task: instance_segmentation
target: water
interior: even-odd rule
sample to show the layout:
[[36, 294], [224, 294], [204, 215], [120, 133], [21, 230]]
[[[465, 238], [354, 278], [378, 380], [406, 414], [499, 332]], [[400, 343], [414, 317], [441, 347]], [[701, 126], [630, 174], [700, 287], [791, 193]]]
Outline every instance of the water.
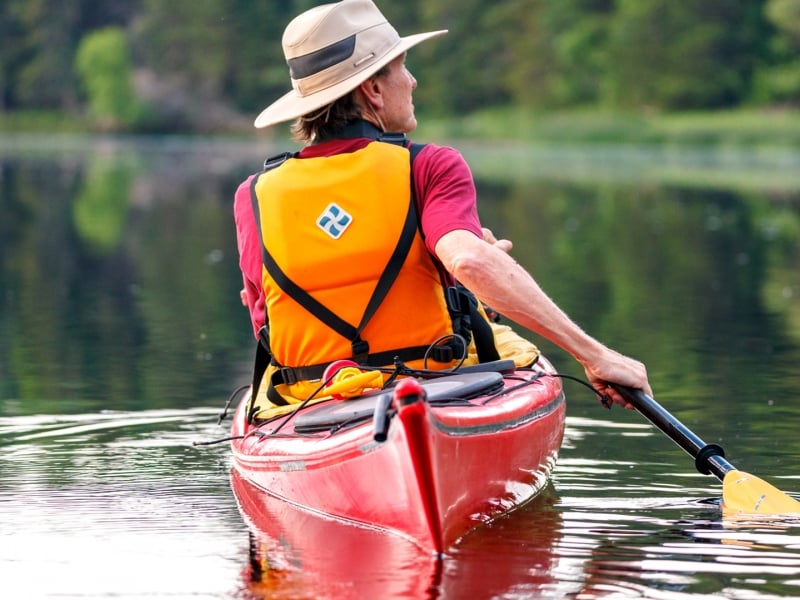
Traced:
[[[604, 411], [582, 387], [568, 382], [567, 434], [551, 486], [530, 504], [468, 536], [440, 562], [404, 542], [315, 519], [256, 494], [231, 477], [227, 444], [195, 447], [194, 443], [225, 437], [228, 423], [216, 424], [227, 395], [247, 380], [252, 351], [247, 316], [240, 304], [230, 197], [235, 186], [273, 147], [222, 141], [4, 138], [0, 148], [0, 579], [13, 598], [625, 598], [764, 598], [800, 596], [800, 521], [737, 523], [721, 518], [719, 482], [694, 471], [692, 460], [631, 410]], [[658, 400], [707, 441], [723, 444], [732, 463], [788, 491], [799, 492], [796, 390], [800, 379], [800, 217], [796, 154], [781, 155], [764, 180], [764, 163], [751, 153], [681, 153], [677, 159], [659, 150], [466, 149], [478, 177], [483, 221], [515, 242], [514, 254], [574, 318], [598, 338], [646, 361]], [[572, 360], [542, 342], [543, 348], [565, 374], [582, 375]]]

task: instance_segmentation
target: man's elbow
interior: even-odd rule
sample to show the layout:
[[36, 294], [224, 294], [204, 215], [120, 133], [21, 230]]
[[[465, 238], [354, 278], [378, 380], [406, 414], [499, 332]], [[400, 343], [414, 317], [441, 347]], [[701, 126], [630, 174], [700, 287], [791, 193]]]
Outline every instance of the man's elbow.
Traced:
[[448, 270], [454, 277], [454, 278], [468, 286], [473, 282], [479, 279], [486, 273], [487, 267], [486, 262], [476, 255], [467, 254], [463, 254], [452, 258], [449, 266], [447, 265]]

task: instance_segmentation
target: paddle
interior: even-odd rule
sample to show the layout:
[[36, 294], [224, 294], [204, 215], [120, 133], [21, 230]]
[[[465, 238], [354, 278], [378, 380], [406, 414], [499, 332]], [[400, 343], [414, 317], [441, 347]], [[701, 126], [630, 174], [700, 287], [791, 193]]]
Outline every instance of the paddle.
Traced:
[[695, 459], [696, 468], [703, 474], [713, 474], [723, 483], [722, 506], [725, 514], [764, 514], [775, 515], [796, 513], [800, 515], [800, 503], [796, 500], [764, 481], [752, 475], [739, 471], [725, 459], [723, 449], [715, 444], [707, 444], [667, 411], [652, 398], [640, 390], [621, 387], [616, 387], [620, 392], [634, 407], [640, 413]]

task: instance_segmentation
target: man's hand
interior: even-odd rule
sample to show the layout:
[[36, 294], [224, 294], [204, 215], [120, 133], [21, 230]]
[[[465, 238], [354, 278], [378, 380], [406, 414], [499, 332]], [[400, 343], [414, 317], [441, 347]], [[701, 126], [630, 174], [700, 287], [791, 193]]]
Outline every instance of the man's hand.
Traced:
[[[613, 403], [629, 409], [634, 408], [623, 395], [614, 387], [614, 383], [642, 390], [652, 397], [652, 391], [649, 384], [645, 365], [639, 361], [628, 357], [608, 348], [602, 347], [602, 351], [589, 361], [583, 363], [588, 379], [597, 392]], [[605, 407], [610, 408], [610, 403]]]
[[511, 251], [513, 245], [511, 241], [506, 239], [502, 239], [498, 240], [490, 229], [484, 227], [482, 229], [483, 239], [488, 243], [493, 245], [499, 249], [507, 253]]

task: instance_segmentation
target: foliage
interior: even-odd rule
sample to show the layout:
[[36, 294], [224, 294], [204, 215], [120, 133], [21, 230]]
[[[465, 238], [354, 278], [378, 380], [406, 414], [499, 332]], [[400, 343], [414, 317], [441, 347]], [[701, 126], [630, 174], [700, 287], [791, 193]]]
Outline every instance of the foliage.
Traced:
[[535, 113], [523, 108], [492, 108], [455, 118], [424, 119], [412, 136], [419, 140], [478, 139], [489, 141], [547, 143], [620, 143], [690, 147], [695, 146], [734, 148], [782, 147], [792, 150], [800, 145], [800, 113], [786, 109], [747, 109], [661, 113], [587, 109], [555, 110]]
[[139, 9], [138, 0], [69, 0], [4, 0], [0, 4], [0, 39], [4, 40], [0, 48], [0, 110], [23, 108], [34, 109], [59, 109], [69, 112], [76, 110], [80, 104], [73, 64], [79, 41], [85, 34], [100, 28], [117, 25], [124, 26], [132, 21]]
[[[475, 0], [408, 0], [402, 3], [377, 0], [380, 7], [402, 35], [433, 29], [449, 29], [449, 34], [411, 50], [408, 65], [420, 83], [414, 99], [421, 112], [433, 116], [509, 107], [534, 111], [593, 106], [621, 110], [651, 111], [704, 110], [744, 106], [795, 105], [800, 97], [800, 0], [691, 0], [676, 2], [669, 0], [508, 0], [492, 3]], [[73, 67], [79, 47], [113, 25], [131, 50], [129, 72], [149, 76], [162, 91], [153, 108], [161, 114], [208, 114], [213, 103], [247, 115], [250, 124], [252, 115], [290, 88], [280, 42], [284, 26], [295, 16], [319, 0], [287, 0], [283, 2], [251, 2], [247, 0], [162, 1], [158, 0], [71, 0], [7, 0], [0, 4], [0, 32], [5, 42], [0, 50], [0, 110], [58, 110], [77, 113], [84, 103]], [[100, 89], [100, 80], [108, 77], [104, 93], [88, 93], [90, 105], [98, 96], [117, 97], [112, 111], [127, 111], [121, 104], [122, 75], [110, 69], [107, 74], [83, 72]], [[137, 84], [129, 91], [130, 96], [150, 99]], [[196, 127], [188, 118], [185, 127]]]
[[754, 98], [761, 103], [770, 102], [797, 103], [800, 99], [800, 0], [768, 0], [765, 9], [766, 17], [777, 30], [771, 41], [772, 53], [777, 57], [776, 64], [768, 65], [758, 73], [753, 92]]
[[88, 94], [90, 113], [99, 120], [112, 126], [116, 124], [125, 126], [134, 124], [141, 112], [141, 106], [136, 100], [132, 92], [131, 77], [131, 67], [125, 34], [120, 28], [110, 27], [93, 32], [85, 37], [78, 48], [75, 67]]
[[694, 3], [696, 10], [686, 10], [686, 4], [660, 0], [642, 3], [635, 0], [620, 0], [614, 20], [609, 45], [610, 62], [616, 66], [609, 78], [609, 100], [616, 104], [682, 109], [693, 109], [736, 105], [746, 96], [756, 60], [762, 53], [760, 32], [764, 27], [759, 14], [751, 15], [749, 4], [727, 0], [706, 0]]

